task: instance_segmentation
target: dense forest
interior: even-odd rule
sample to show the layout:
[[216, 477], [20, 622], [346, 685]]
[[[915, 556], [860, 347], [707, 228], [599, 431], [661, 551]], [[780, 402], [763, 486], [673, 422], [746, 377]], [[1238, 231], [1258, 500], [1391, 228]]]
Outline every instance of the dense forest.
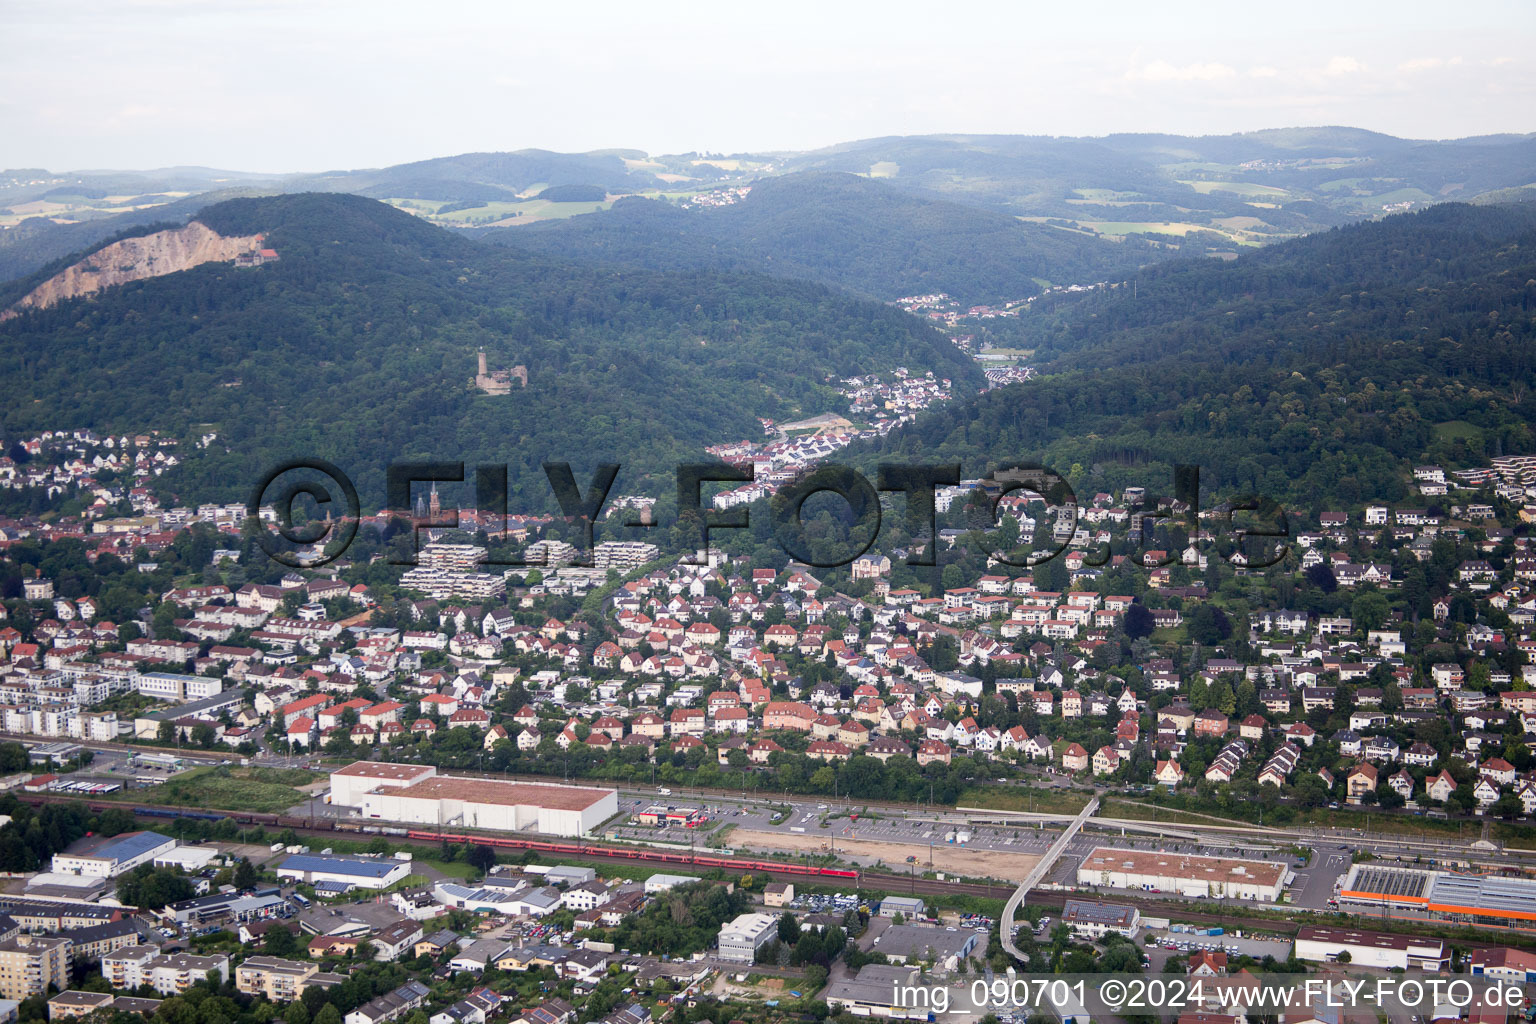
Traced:
[[610, 210], [532, 226], [488, 229], [476, 233], [487, 240], [529, 252], [584, 261], [682, 270], [703, 269], [752, 270], [832, 284], [886, 300], [906, 295], [944, 292], [967, 304], [1021, 299], [1041, 291], [1041, 281], [1064, 284], [1122, 278], [1139, 266], [1168, 254], [1144, 241], [1115, 242], [1022, 221], [1009, 215], [910, 192], [851, 174], [817, 172], [761, 179], [741, 201], [719, 208], [681, 209], [658, 199], [622, 199]]
[[945, 407], [852, 456], [870, 460], [897, 453], [965, 459], [968, 474], [1019, 459], [1039, 459], [1066, 475], [1079, 491], [1132, 483], [1168, 488], [1173, 463], [1200, 465], [1208, 492], [1247, 491], [1301, 503], [1391, 501], [1407, 497], [1407, 463], [1427, 459], [1454, 466], [1485, 462], [1489, 455], [1532, 451], [1536, 372], [1536, 208], [1449, 204], [1328, 232], [1251, 253], [1232, 263], [1176, 261], [1147, 268], [1125, 285], [1035, 304], [1020, 327], [1035, 349], [1040, 378]]
[[[599, 460], [621, 462], [620, 489], [637, 487], [645, 475], [700, 456], [703, 445], [763, 435], [757, 417], [789, 418], [840, 409], [836, 378], [904, 365], [954, 379], [963, 392], [981, 386], [978, 368], [941, 335], [895, 309], [849, 298], [817, 285], [760, 276], [570, 266], [474, 243], [369, 199], [335, 194], [301, 194], [218, 204], [198, 214], [201, 221], [225, 236], [264, 232], [281, 260], [251, 270], [220, 263], [124, 286], [0, 323], [0, 427], [6, 435], [62, 427], [118, 432], [157, 429], [185, 439], [216, 431], [218, 442], [189, 456], [174, 481], [184, 498], [234, 501], [268, 466], [287, 456], [317, 456], [336, 462], [357, 481], [366, 507], [383, 502], [385, 466], [392, 460], [427, 458], [508, 463], [513, 506], [533, 510], [551, 504], [540, 462], [572, 460], [582, 480]], [[506, 396], [485, 396], [469, 386], [482, 348], [492, 369], [526, 365], [529, 383]]]

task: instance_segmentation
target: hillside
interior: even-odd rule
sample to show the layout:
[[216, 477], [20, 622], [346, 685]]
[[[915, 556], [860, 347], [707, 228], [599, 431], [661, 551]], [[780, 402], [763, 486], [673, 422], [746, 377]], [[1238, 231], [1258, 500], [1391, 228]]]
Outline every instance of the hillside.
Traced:
[[1127, 483], [1167, 487], [1173, 463], [1200, 464], [1208, 493], [1250, 491], [1303, 504], [1400, 500], [1407, 497], [1408, 467], [1417, 460], [1460, 466], [1497, 454], [1535, 451], [1536, 367], [1536, 210], [1529, 206], [1446, 205], [1284, 243], [1228, 263], [1187, 261], [1148, 267], [1129, 285], [1045, 303], [1029, 312], [1020, 328], [1035, 346], [1042, 377], [939, 410], [885, 440], [881, 452], [921, 450], [930, 457], [961, 457], [977, 475], [1001, 461], [1036, 458], [1071, 476], [1080, 491]]
[[1073, 283], [1116, 278], [1164, 254], [1143, 242], [1116, 243], [1019, 221], [1008, 215], [905, 192], [881, 182], [842, 173], [803, 173], [763, 179], [740, 201], [725, 206], [683, 209], [643, 198], [621, 199], [611, 210], [533, 226], [491, 229], [478, 234], [487, 241], [560, 258], [676, 269], [726, 268], [756, 270], [829, 283], [888, 301], [904, 295], [945, 292], [965, 303], [989, 303], [1022, 298], [1040, 292], [1040, 282]]
[[[215, 430], [219, 443], [193, 456], [173, 481], [189, 496], [238, 500], [262, 470], [283, 456], [318, 456], [338, 462], [358, 483], [365, 503], [381, 504], [386, 463], [410, 457], [509, 462], [514, 500], [526, 508], [544, 507], [547, 491], [539, 463], [568, 460], [583, 468], [605, 459], [625, 464], [618, 487], [638, 486], [638, 474], [663, 471], [709, 444], [762, 434], [756, 417], [792, 418], [839, 408], [827, 378], [905, 365], [953, 378], [964, 391], [980, 387], [980, 373], [946, 339], [896, 310], [851, 299], [814, 285], [755, 276], [580, 268], [476, 244], [374, 201], [333, 193], [222, 202], [199, 213], [197, 221], [225, 238], [263, 234], [281, 261], [246, 270], [221, 262], [112, 288], [0, 323], [0, 395], [4, 435], [65, 425], [113, 432], [158, 429], [183, 437]], [[529, 383], [505, 396], [483, 395], [469, 386], [482, 347], [492, 369], [525, 365]]]
[[29, 308], [41, 309], [127, 283], [184, 271], [209, 262], [230, 262], [241, 254], [261, 248], [261, 236], [228, 237], [220, 235], [195, 220], [186, 225], [123, 239], [107, 245], [42, 281], [24, 295], [13, 308], [0, 312], [0, 318], [7, 318]]
[[[1051, 227], [1070, 240], [1140, 238], [1190, 254], [1231, 252], [1391, 212], [1492, 195], [1511, 197], [1536, 187], [1536, 135], [1504, 135], [1423, 142], [1344, 127], [1293, 127], [1218, 136], [1125, 134], [1094, 138], [987, 135], [900, 136], [857, 140], [809, 152], [655, 155], [625, 148], [566, 154], [540, 150], [459, 154], [373, 169], [346, 169], [278, 176], [191, 168], [57, 173], [39, 169], [0, 170], [0, 280], [31, 273], [59, 256], [82, 250], [135, 225], [181, 218], [232, 193], [336, 191], [382, 199], [440, 225], [457, 228], [520, 227], [591, 213], [627, 196], [711, 205], [724, 190], [809, 172], [847, 173], [878, 181], [907, 196], [980, 208]], [[733, 261], [755, 257], [732, 251]]]
[[1262, 242], [1415, 205], [1469, 199], [1485, 192], [1536, 184], [1536, 136], [1505, 136], [1426, 142], [1348, 128], [1319, 127], [1267, 130], [1223, 136], [1111, 135], [1100, 139], [977, 135], [895, 137], [863, 140], [790, 157], [782, 164], [786, 172], [815, 169], [874, 174], [894, 185], [1045, 220], [1061, 226], [1107, 234], [1195, 235], [1199, 245], [1224, 237], [1237, 242]]

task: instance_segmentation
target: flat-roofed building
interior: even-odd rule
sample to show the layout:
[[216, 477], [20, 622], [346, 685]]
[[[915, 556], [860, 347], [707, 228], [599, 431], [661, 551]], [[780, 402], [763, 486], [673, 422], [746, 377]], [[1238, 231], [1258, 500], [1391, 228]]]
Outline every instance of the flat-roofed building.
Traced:
[[1536, 921], [1536, 879], [1509, 876], [1471, 875], [1407, 867], [1394, 867], [1366, 863], [1353, 865], [1341, 886], [1339, 899], [1344, 906], [1383, 907], [1471, 925], [1529, 927]]
[[589, 832], [618, 813], [617, 790], [436, 775], [402, 786], [381, 787], [362, 794], [359, 805], [361, 816], [390, 821], [443, 825], [450, 823], [458, 826], [515, 832], [529, 830], [551, 835], [578, 836]]
[[171, 904], [160, 911], [161, 917], [181, 925], [200, 925], [212, 922], [224, 921], [241, 922], [283, 915], [292, 910], [277, 886], [260, 888], [248, 893], [235, 892], [217, 893]]
[[21, 935], [0, 944], [0, 996], [10, 999], [24, 1000], [34, 995], [45, 994], [51, 985], [61, 991], [68, 988], [73, 944], [69, 939], [55, 936]]
[[1438, 971], [1449, 969], [1449, 952], [1443, 940], [1402, 934], [1389, 934], [1310, 926], [1304, 926], [1296, 933], [1295, 956], [1300, 960], [1319, 963], [1336, 962], [1342, 953], [1348, 952], [1350, 965], [1405, 970], [1412, 967]]
[[874, 940], [872, 951], [885, 955], [892, 963], [902, 965], [912, 962], [928, 963], [939, 971], [953, 971], [975, 948], [979, 939], [978, 933], [973, 929], [950, 930], [929, 925], [893, 924], [880, 933]]
[[361, 807], [363, 795], [385, 788], [404, 788], [436, 775], [436, 768], [431, 766], [359, 761], [331, 773], [331, 802], [337, 806]]
[[758, 913], [746, 913], [722, 926], [719, 936], [719, 958], [725, 960], [749, 964], [755, 962], [757, 951], [777, 938], [778, 918], [773, 915]]
[[373, 889], [384, 889], [405, 878], [410, 872], [411, 862], [389, 859], [353, 857], [318, 854], [296, 854], [286, 858], [276, 869], [278, 879], [292, 879], [313, 885], [323, 885], [330, 883]]
[[176, 840], [151, 831], [141, 831], [83, 841], [71, 850], [54, 854], [52, 860], [52, 869], [54, 873], [110, 877], [117, 877], [176, 848]]
[[1186, 896], [1243, 899], [1274, 903], [1278, 901], [1288, 873], [1287, 866], [1277, 862], [1176, 854], [1163, 852], [1099, 847], [1090, 852], [1077, 868], [1077, 884], [1143, 890], [1157, 889]]
[[1061, 918], [1062, 923], [1068, 925], [1075, 933], [1097, 939], [1111, 931], [1132, 939], [1139, 927], [1139, 911], [1134, 906], [1093, 901], [1067, 900], [1064, 905]]
[[878, 916], [891, 917], [901, 914], [908, 918], [920, 918], [924, 916], [926, 910], [924, 902], [920, 899], [913, 897], [888, 896], [881, 900], [878, 910]]
[[263, 995], [271, 1002], [286, 1003], [300, 997], [308, 980], [318, 972], [318, 965], [310, 962], [296, 961], [267, 956], [255, 956], [247, 959], [235, 968], [236, 990], [249, 995]]
[[927, 991], [926, 987], [919, 984], [920, 970], [915, 966], [867, 964], [853, 977], [834, 981], [825, 992], [825, 1002], [835, 1010], [840, 1008], [858, 1016], [926, 1020], [932, 1008], [928, 1005], [903, 1005], [909, 1000], [898, 998], [898, 993], [905, 991]]

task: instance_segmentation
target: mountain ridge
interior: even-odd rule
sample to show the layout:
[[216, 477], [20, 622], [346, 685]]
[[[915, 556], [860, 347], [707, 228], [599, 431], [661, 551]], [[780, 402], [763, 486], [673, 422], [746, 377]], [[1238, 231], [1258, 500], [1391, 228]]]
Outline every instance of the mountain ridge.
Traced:
[[[230, 238], [262, 233], [282, 259], [251, 272], [217, 262], [112, 288], [0, 323], [0, 428], [6, 434], [69, 425], [116, 433], [157, 429], [179, 438], [217, 433], [218, 444], [191, 454], [170, 483], [184, 494], [229, 501], [231, 482], [251, 482], [276, 461], [320, 456], [346, 468], [375, 508], [384, 500], [383, 471], [392, 460], [426, 458], [505, 463], [518, 507], [549, 506], [543, 461], [624, 463], [623, 488], [654, 475], [667, 482], [677, 461], [700, 460], [707, 445], [763, 435], [759, 417], [793, 419], [842, 406], [831, 380], [903, 365], [953, 379], [962, 390], [981, 387], [980, 370], [942, 335], [896, 309], [846, 296], [818, 285], [761, 276], [580, 267], [483, 246], [372, 200], [342, 194], [312, 193], [228, 201], [198, 215], [208, 228]], [[502, 397], [479, 394], [469, 384], [480, 349], [494, 367], [524, 365], [528, 385]]]

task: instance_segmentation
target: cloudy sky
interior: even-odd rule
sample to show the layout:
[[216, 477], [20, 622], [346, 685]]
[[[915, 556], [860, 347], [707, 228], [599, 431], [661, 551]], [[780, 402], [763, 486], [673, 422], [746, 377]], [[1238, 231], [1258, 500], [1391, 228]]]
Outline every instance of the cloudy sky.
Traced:
[[358, 0], [0, 0], [0, 167], [137, 168], [187, 164], [276, 172], [376, 166], [473, 150], [635, 148], [653, 153], [805, 149], [876, 135], [964, 132], [1084, 135], [1146, 131], [1210, 134], [1299, 125], [1350, 125], [1419, 139], [1536, 131], [1536, 2], [1348, 1], [1271, 3], [865, 2], [656, 4]]

